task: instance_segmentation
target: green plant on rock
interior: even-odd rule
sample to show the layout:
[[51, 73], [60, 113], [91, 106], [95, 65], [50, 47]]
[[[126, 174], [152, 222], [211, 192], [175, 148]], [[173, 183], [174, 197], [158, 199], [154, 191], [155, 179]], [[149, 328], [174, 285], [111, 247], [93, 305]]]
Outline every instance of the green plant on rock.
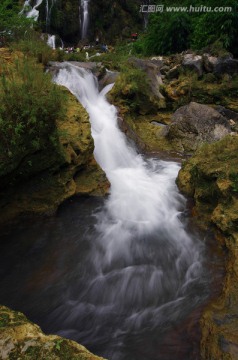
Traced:
[[132, 66], [127, 65], [120, 70], [122, 70], [111, 92], [111, 95], [116, 102], [117, 103], [125, 107], [129, 111], [135, 113], [139, 112], [149, 104], [150, 100], [150, 94], [149, 81], [147, 80], [143, 71]]
[[[0, 176], [13, 168], [14, 169], [21, 160], [30, 153], [57, 146], [57, 142], [52, 141], [55, 135], [56, 129], [56, 120], [61, 118], [64, 114], [65, 105], [64, 104], [65, 97], [60, 87], [52, 83], [51, 76], [43, 72], [42, 68], [31, 59], [26, 58], [16, 61], [12, 67], [5, 68], [1, 75], [0, 82]], [[33, 164], [28, 162], [29, 167]]]

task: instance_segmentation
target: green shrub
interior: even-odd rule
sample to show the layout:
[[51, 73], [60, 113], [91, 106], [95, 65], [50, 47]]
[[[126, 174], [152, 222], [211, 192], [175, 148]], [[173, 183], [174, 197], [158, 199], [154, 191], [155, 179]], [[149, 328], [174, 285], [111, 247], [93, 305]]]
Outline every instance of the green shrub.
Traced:
[[46, 65], [49, 61], [57, 60], [58, 52], [52, 49], [46, 44], [46, 40], [45, 40], [41, 38], [39, 33], [38, 33], [32, 29], [28, 29], [25, 33], [23, 38], [21, 39], [17, 42], [13, 42], [11, 45], [11, 49], [13, 50], [17, 50], [23, 52], [26, 56], [30, 57], [34, 57], [38, 62], [44, 64], [42, 65]]
[[113, 102], [118, 105], [122, 108], [124, 108], [126, 112], [129, 112], [134, 115], [137, 114], [148, 114], [153, 112], [157, 110], [160, 104], [157, 98], [153, 97], [151, 93], [150, 85], [149, 81], [145, 75], [144, 71], [140, 69], [133, 67], [133, 65], [128, 63], [121, 67], [120, 75], [118, 77], [113, 88], [110, 93], [110, 97]]
[[64, 98], [63, 91], [56, 85], [52, 83], [50, 75], [44, 73], [40, 65], [38, 65], [33, 61], [26, 58], [16, 61], [12, 67], [5, 68], [1, 75], [0, 82], [0, 175], [16, 167], [18, 162], [27, 155], [49, 147], [51, 148], [57, 146], [56, 127], [56, 120], [61, 118], [64, 114]]

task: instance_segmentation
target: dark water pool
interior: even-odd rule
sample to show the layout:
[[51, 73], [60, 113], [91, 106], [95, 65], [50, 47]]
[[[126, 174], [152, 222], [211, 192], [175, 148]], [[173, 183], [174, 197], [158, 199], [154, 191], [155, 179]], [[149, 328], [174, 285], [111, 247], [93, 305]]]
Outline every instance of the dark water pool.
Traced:
[[[3, 230], [0, 237], [0, 303], [23, 312], [34, 322], [40, 325], [46, 333], [58, 333], [81, 343], [97, 354], [115, 360], [199, 360], [199, 321], [203, 308], [210, 298], [216, 295], [216, 289], [221, 277], [221, 260], [214, 249], [214, 240], [207, 234], [200, 235], [204, 246], [204, 269], [199, 280], [191, 284], [185, 296], [175, 296], [173, 290], [178, 285], [173, 282], [173, 262], [173, 251], [162, 238], [158, 246], [157, 238], [162, 234], [151, 234], [150, 239], [139, 239], [135, 249], [135, 256], [130, 266], [124, 264], [122, 260], [114, 263], [110, 269], [106, 269], [104, 274], [99, 274], [90, 254], [100, 255], [102, 250], [95, 242], [97, 235], [94, 226], [96, 220], [92, 214], [102, 206], [103, 200], [99, 198], [74, 198], [63, 204], [55, 217], [26, 219], [19, 224]], [[154, 284], [150, 284], [153, 266], [161, 264], [161, 270], [170, 274], [158, 290], [159, 275], [158, 271], [154, 271]], [[121, 273], [125, 279], [121, 282]]]

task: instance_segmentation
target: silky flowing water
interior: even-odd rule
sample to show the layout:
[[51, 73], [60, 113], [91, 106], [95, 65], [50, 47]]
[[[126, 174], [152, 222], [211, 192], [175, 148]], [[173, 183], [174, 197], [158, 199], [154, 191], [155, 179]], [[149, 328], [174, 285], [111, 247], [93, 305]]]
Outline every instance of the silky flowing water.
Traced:
[[81, 1], [81, 5], [80, 10], [82, 7], [82, 22], [80, 18], [81, 26], [81, 38], [84, 39], [87, 37], [87, 34], [89, 22], [89, 11], [88, 9], [89, 5], [89, 1], [91, 0], [79, 0]]
[[117, 126], [116, 108], [108, 103], [105, 96], [110, 86], [99, 92], [96, 81], [92, 74], [71, 64], [65, 63], [60, 66], [55, 82], [68, 88], [79, 100], [89, 113], [95, 148], [95, 158], [105, 172], [111, 184], [110, 193], [106, 199], [96, 198], [77, 198], [65, 203], [55, 217], [36, 220], [29, 224], [24, 222], [1, 236], [4, 247], [1, 252], [0, 302], [24, 312], [34, 321], [40, 324], [46, 333], [56, 333], [79, 342], [95, 353], [111, 360], [139, 360], [198, 359], [198, 321], [202, 308], [210, 293], [210, 275], [205, 238], [188, 229], [185, 198], [178, 192], [175, 182], [179, 169], [179, 163], [141, 156]]

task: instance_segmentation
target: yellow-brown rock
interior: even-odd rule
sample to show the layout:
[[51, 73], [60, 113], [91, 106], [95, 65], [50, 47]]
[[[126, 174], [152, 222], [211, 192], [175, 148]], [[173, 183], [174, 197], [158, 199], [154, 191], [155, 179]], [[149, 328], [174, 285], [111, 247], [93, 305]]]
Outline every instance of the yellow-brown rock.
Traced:
[[[0, 156], [0, 208], [1, 214], [0, 221], [0, 225], [17, 218], [21, 215], [44, 214], [52, 214], [65, 199], [77, 194], [103, 195], [108, 191], [109, 183], [105, 174], [95, 161], [93, 154], [94, 146], [88, 114], [82, 106], [70, 92], [63, 87], [61, 90], [65, 99], [66, 109], [62, 116], [55, 122], [53, 131], [43, 145], [37, 150], [32, 148], [30, 140], [30, 144], [22, 153], [17, 151], [12, 157]], [[8, 75], [8, 69], [12, 75], [17, 75], [17, 66], [15, 60], [21, 61], [22, 53], [11, 53], [9, 50], [5, 49], [1, 51], [4, 64], [4, 71], [6, 78]], [[41, 65], [35, 65], [37, 69], [41, 69]], [[24, 133], [24, 141], [28, 134]], [[13, 150], [19, 149], [13, 146]], [[43, 136], [47, 138], [47, 134]]]
[[225, 267], [226, 273], [224, 281], [222, 293], [218, 299], [212, 302], [205, 310], [201, 320], [202, 335], [201, 348], [201, 358], [204, 360], [233, 360], [238, 359], [238, 136], [228, 136], [219, 142], [201, 147], [194, 155], [191, 159], [184, 164], [179, 174], [178, 181], [178, 185], [183, 192], [189, 195], [193, 195], [195, 200], [195, 213], [198, 220], [207, 226], [214, 225], [218, 232], [218, 240], [223, 249], [225, 249], [226, 263]]
[[101, 360], [104, 358], [91, 354], [84, 346], [80, 345], [73, 341], [54, 335], [46, 335], [41, 331], [40, 327], [30, 322], [22, 313], [11, 310], [4, 306], [0, 306], [0, 358], [3, 360], [17, 359], [32, 360]]

